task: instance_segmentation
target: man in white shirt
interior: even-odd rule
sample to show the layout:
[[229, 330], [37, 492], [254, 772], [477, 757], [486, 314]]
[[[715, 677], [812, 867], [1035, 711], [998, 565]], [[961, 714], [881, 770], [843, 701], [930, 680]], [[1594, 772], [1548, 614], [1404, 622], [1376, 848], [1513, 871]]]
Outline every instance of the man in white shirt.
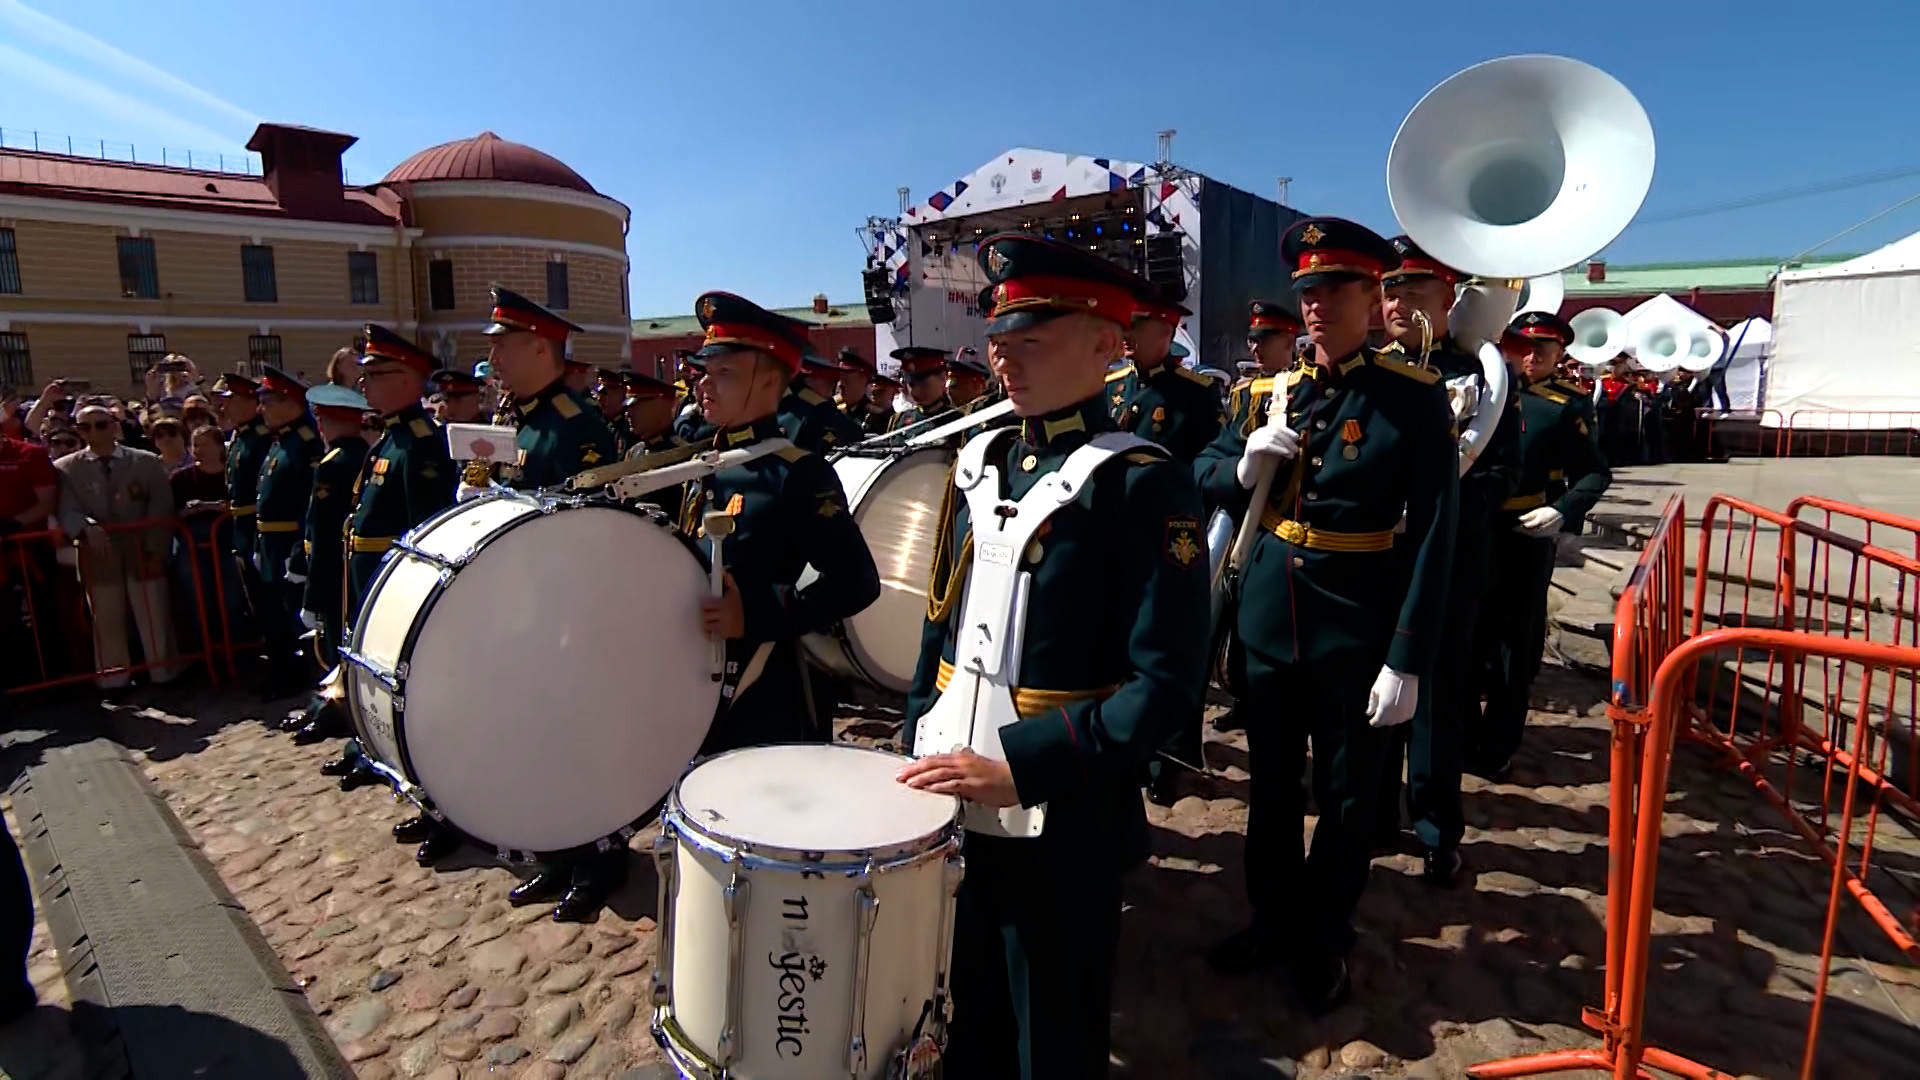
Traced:
[[165, 570], [172, 525], [109, 532], [105, 525], [172, 516], [175, 507], [167, 473], [158, 455], [119, 444], [120, 425], [108, 408], [91, 404], [81, 409], [74, 420], [86, 447], [54, 462], [62, 478], [58, 517], [62, 528], [79, 549], [81, 575], [92, 613], [98, 686], [112, 690], [130, 684], [126, 612], [131, 605], [151, 683], [169, 683], [177, 674], [168, 664], [175, 656]]

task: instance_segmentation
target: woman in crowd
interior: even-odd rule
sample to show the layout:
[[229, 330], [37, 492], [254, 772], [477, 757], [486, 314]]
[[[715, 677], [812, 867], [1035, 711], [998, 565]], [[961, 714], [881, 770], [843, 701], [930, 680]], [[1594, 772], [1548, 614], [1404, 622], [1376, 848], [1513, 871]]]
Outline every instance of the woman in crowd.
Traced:
[[[170, 475], [175, 504], [195, 544], [192, 563], [183, 551], [177, 551], [171, 567], [176, 593], [183, 601], [175, 608], [191, 615], [179, 621], [183, 652], [193, 652], [199, 647], [198, 611], [185, 601], [192, 595], [195, 566], [209, 622], [223, 619], [234, 635], [245, 634], [245, 606], [237, 569], [228, 552], [228, 539], [223, 528], [217, 538], [214, 531], [226, 522], [218, 512], [227, 506], [226, 447], [223, 432], [209, 420], [191, 431], [191, 461]], [[236, 635], [228, 640], [249, 640]]]
[[185, 428], [180, 420], [172, 416], [162, 415], [152, 423], [149, 432], [156, 453], [160, 456], [169, 476], [190, 464]]

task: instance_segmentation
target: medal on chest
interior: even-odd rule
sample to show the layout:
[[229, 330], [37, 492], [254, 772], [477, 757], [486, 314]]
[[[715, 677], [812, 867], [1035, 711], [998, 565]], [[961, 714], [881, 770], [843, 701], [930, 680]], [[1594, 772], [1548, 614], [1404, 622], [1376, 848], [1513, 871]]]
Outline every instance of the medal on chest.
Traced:
[[1357, 460], [1360, 453], [1358, 445], [1363, 436], [1362, 426], [1356, 418], [1348, 418], [1343, 422], [1341, 430], [1341, 437], [1343, 444], [1341, 452], [1343, 458], [1349, 461]]

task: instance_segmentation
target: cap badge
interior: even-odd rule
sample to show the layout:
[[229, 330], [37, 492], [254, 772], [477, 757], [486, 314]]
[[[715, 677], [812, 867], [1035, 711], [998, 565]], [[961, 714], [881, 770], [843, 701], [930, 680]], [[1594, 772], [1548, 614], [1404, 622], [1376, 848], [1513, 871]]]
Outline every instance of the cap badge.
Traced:
[[998, 246], [990, 250], [986, 261], [989, 272], [997, 276], [1003, 274], [1009, 261], [1007, 257]]
[[1301, 241], [1308, 245], [1317, 245], [1326, 235], [1315, 225], [1309, 225], [1301, 233]]
[[712, 298], [708, 297], [701, 300], [698, 312], [700, 318], [704, 320], [710, 320], [713, 318], [716, 306]]

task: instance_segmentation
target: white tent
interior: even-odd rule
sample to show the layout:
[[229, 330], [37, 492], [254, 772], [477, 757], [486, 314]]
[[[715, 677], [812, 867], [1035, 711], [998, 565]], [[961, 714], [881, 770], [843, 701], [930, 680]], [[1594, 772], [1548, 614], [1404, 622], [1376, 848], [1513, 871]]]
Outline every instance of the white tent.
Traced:
[[1776, 278], [1772, 348], [1768, 366], [1764, 425], [1787, 424], [1797, 429], [1842, 428], [1902, 428], [1920, 425], [1920, 232], [1856, 259], [1817, 268], [1783, 272]]
[[[1755, 317], [1734, 325], [1725, 332], [1733, 354], [1726, 367], [1725, 379], [1730, 409], [1741, 412], [1752, 412], [1759, 409], [1764, 391], [1763, 374], [1773, 338], [1772, 325], [1767, 319]], [[1710, 403], [1704, 398], [1702, 404]]]

